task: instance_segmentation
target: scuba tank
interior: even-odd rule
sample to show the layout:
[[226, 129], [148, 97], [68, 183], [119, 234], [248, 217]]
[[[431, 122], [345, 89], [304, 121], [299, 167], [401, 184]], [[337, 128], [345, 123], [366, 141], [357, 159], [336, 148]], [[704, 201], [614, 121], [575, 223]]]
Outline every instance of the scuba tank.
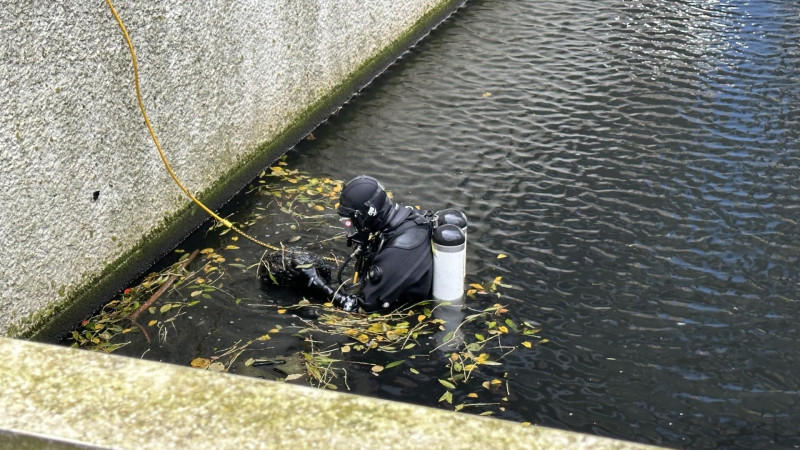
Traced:
[[432, 238], [433, 260], [433, 280], [432, 295], [434, 300], [455, 302], [463, 299], [466, 270], [466, 242], [467, 218], [461, 210], [447, 209], [436, 213]]

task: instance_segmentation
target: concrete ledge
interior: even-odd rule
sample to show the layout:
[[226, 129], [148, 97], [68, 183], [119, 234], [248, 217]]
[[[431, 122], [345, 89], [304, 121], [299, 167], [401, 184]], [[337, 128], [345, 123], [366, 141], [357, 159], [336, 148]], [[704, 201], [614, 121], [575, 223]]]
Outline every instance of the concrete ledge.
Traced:
[[250, 378], [23, 341], [0, 338], [0, 380], [0, 411], [0, 444], [12, 444], [16, 448], [74, 448], [85, 446], [141, 449], [146, 448], [403, 448], [459, 449], [464, 448], [544, 449], [563, 448], [621, 449], [646, 448], [637, 444], [458, 413]]

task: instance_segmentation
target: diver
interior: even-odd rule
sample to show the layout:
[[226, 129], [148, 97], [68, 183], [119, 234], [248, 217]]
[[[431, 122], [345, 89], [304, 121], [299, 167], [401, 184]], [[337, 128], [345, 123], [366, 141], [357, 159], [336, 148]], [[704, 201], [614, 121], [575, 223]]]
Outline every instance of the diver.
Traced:
[[[360, 308], [368, 312], [388, 309], [405, 302], [421, 301], [430, 298], [433, 275], [433, 256], [431, 246], [432, 225], [425, 213], [409, 206], [403, 206], [389, 198], [383, 186], [373, 177], [360, 175], [346, 183], [341, 192], [337, 212], [344, 228], [348, 246], [354, 247], [353, 253], [339, 270], [340, 289], [334, 289], [320, 273], [316, 265], [293, 261], [292, 266], [301, 273], [308, 288], [323, 295], [335, 305], [346, 311], [356, 311]], [[352, 258], [356, 259], [352, 286], [345, 292], [341, 283], [341, 273]]]

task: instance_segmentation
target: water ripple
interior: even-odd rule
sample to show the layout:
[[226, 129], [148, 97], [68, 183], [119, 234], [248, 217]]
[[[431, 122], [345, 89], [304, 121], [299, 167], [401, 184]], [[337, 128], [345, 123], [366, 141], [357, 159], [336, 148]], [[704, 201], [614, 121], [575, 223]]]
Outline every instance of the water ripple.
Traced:
[[800, 264], [800, 113], [800, 4], [782, 1], [624, 0], [559, 2], [477, 0], [423, 43], [317, 133], [317, 141], [300, 144], [297, 155], [306, 169], [345, 179], [360, 172], [378, 174], [399, 200], [429, 208], [456, 206], [470, 215], [470, 277], [479, 280], [501, 275], [516, 288], [504, 296], [516, 318], [536, 319], [552, 342], [533, 355], [510, 354], [505, 368], [521, 379], [507, 408], [507, 417], [661, 445], [692, 447], [762, 447], [798, 445], [794, 422], [800, 414], [800, 361], [795, 352]]

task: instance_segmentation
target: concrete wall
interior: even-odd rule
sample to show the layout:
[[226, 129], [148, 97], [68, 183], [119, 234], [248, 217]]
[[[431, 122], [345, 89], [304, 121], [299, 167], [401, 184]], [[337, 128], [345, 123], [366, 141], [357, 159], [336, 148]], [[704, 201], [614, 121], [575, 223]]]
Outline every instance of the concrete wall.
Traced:
[[[146, 131], [135, 99], [131, 61], [123, 37], [104, 1], [0, 0], [0, 256], [0, 334], [26, 337], [52, 326], [54, 316], [68, 321], [90, 312], [87, 300], [108, 297], [143, 270], [205, 219], [205, 215], [191, 206], [167, 174]], [[322, 120], [449, 13], [461, 0], [165, 0], [161, 1], [117, 0], [116, 6], [131, 35], [139, 59], [143, 96], [153, 125], [173, 167], [188, 189], [216, 208]]]
[[644, 445], [476, 416], [293, 385], [54, 346], [0, 338], [0, 411], [0, 448], [84, 448], [86, 444], [104, 448], [159, 449], [273, 449], [307, 448], [348, 449], [370, 448], [389, 449], [646, 449]]

